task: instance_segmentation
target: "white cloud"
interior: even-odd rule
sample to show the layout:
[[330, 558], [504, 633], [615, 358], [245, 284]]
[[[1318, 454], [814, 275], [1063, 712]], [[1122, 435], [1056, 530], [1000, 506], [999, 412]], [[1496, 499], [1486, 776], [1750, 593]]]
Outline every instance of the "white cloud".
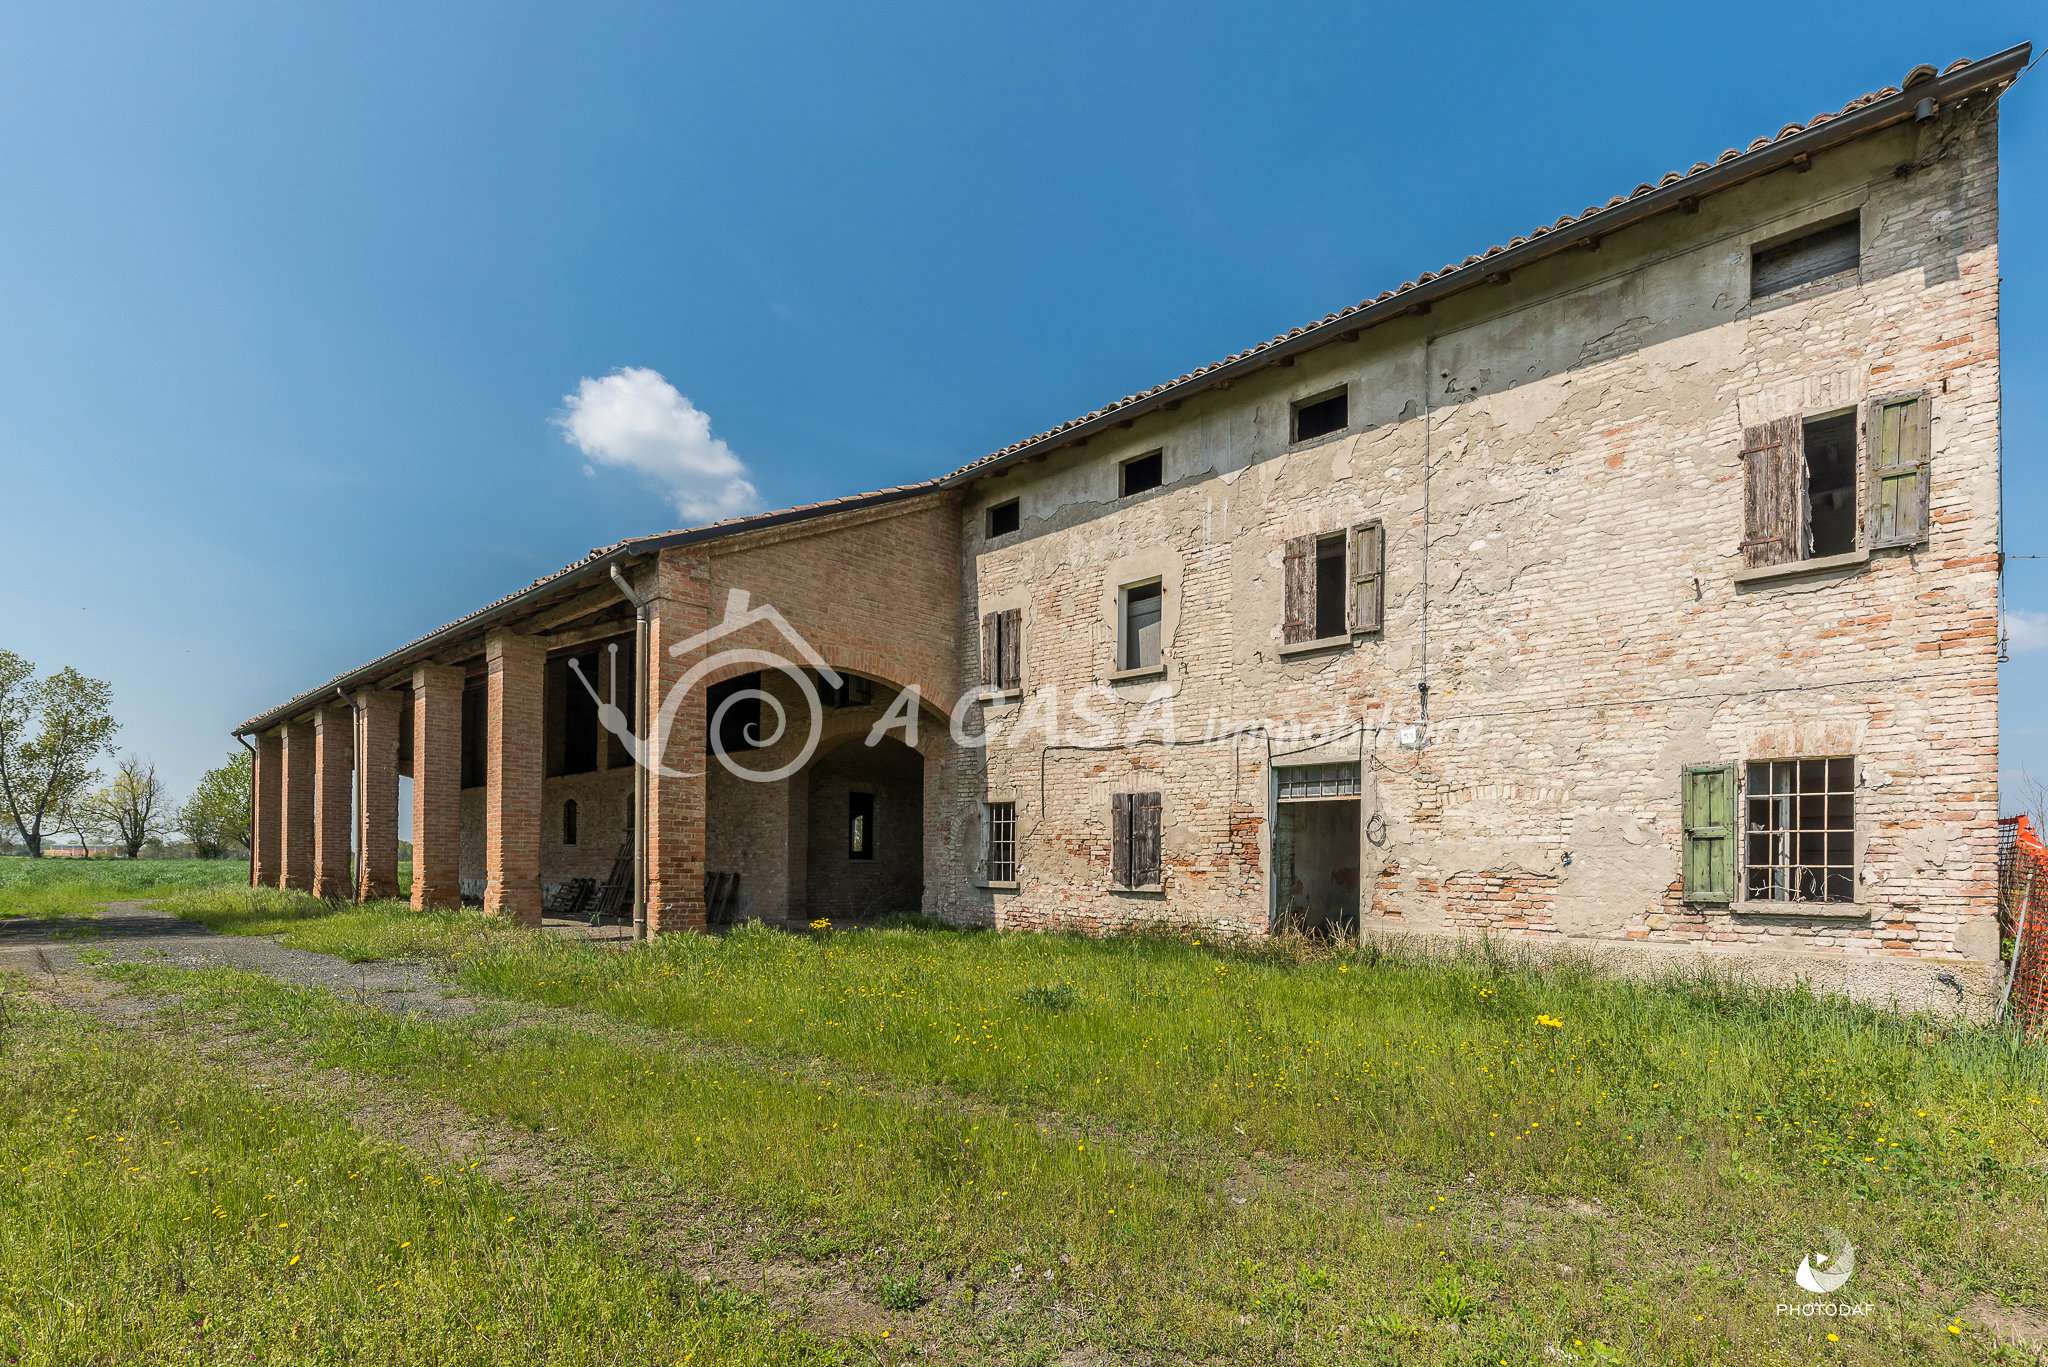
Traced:
[[711, 419], [654, 369], [628, 366], [599, 379], [585, 377], [563, 401], [563, 410], [553, 418], [566, 440], [587, 458], [585, 474], [594, 475], [596, 466], [629, 470], [664, 491], [684, 519], [697, 523], [756, 510], [760, 500], [743, 461], [711, 431]]
[[2009, 609], [2006, 614], [2006, 626], [2009, 651], [2016, 654], [2048, 649], [2048, 613]]

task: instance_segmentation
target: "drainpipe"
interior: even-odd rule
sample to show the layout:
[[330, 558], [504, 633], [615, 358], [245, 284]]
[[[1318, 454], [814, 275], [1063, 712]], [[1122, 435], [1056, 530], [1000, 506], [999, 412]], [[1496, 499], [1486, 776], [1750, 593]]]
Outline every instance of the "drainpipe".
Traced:
[[250, 885], [255, 886], [256, 846], [254, 831], [258, 801], [257, 787], [259, 779], [256, 748], [249, 741], [247, 737], [238, 732], [233, 738], [251, 755], [250, 797], [250, 820], [245, 835], [250, 854]]
[[[636, 759], [634, 765], [634, 784], [633, 821], [630, 835], [633, 852], [632, 919], [634, 941], [643, 941], [647, 938], [645, 892], [645, 840], [647, 800], [647, 768]], [[635, 610], [633, 697], [633, 724], [636, 729], [647, 726], [645, 701], [647, 682], [646, 647], [649, 616], [646, 600], [638, 595], [615, 563], [608, 568], [614, 584]]]

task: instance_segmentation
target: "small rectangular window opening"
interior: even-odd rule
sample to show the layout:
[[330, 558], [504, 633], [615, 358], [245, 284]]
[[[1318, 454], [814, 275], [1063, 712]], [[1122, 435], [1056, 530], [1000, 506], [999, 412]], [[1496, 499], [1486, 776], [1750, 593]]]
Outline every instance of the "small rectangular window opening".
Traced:
[[1855, 899], [1854, 760], [1849, 758], [1755, 761], [1748, 765], [1746, 799], [1745, 897], [1752, 902], [1852, 903]]
[[1015, 532], [1020, 528], [1020, 500], [1014, 499], [987, 508], [987, 537], [992, 538]]
[[848, 795], [848, 850], [850, 858], [856, 860], [871, 860], [874, 856], [874, 835], [875, 801], [874, 793], [854, 792]]
[[988, 837], [988, 879], [992, 882], [1016, 882], [1015, 818], [1015, 804], [1010, 802], [987, 803]]
[[1156, 581], [1149, 584], [1132, 586], [1124, 590], [1123, 614], [1120, 645], [1119, 668], [1126, 670], [1148, 668], [1159, 665], [1161, 659], [1160, 638], [1163, 598], [1161, 584]]
[[1317, 640], [1342, 636], [1346, 631], [1347, 576], [1346, 571], [1346, 534], [1342, 532], [1318, 537], [1315, 548], [1315, 597], [1313, 630]]
[[1851, 413], [1804, 422], [1803, 438], [1806, 461], [1809, 557], [1820, 557], [1853, 552], [1858, 542], [1856, 416]]
[[1845, 221], [1831, 224], [1774, 245], [1756, 248], [1752, 252], [1750, 297], [1755, 300], [1845, 272], [1853, 272], [1860, 267], [1860, 217], [1852, 217]]
[[1163, 452], [1155, 451], [1124, 462], [1120, 468], [1121, 487], [1120, 492], [1122, 497], [1128, 497], [1160, 487], [1163, 482]]
[[1345, 430], [1348, 426], [1348, 388], [1325, 396], [1296, 404], [1292, 412], [1293, 432], [1292, 440], [1297, 443]]

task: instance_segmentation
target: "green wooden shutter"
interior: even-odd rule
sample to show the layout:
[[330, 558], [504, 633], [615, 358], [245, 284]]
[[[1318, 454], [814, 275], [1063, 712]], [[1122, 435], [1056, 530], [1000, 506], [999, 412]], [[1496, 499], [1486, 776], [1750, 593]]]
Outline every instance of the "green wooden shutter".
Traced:
[[1924, 394], [1879, 398], [1868, 404], [1866, 442], [1869, 466], [1867, 525], [1870, 548], [1923, 544], [1928, 540], [1930, 489], [1930, 404]]
[[1351, 536], [1351, 570], [1353, 585], [1350, 605], [1350, 629], [1355, 632], [1376, 633], [1381, 629], [1383, 619], [1384, 539], [1383, 525], [1378, 519], [1354, 526]]
[[1686, 901], [1694, 903], [1729, 903], [1733, 898], [1735, 879], [1735, 772], [1732, 765], [1687, 766], [1682, 774], [1683, 874]]

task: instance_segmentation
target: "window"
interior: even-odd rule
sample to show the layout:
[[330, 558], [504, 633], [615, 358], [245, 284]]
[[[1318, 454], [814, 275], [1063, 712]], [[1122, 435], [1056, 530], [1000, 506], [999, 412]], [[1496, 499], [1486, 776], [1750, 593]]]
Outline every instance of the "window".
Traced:
[[1817, 557], [1846, 553], [1856, 549], [1856, 426], [1854, 413], [1803, 422], [1802, 429], [1806, 485], [1806, 556]]
[[1285, 645], [1332, 641], [1351, 632], [1376, 632], [1381, 626], [1381, 585], [1384, 569], [1383, 530], [1377, 519], [1344, 531], [1289, 539], [1284, 549], [1282, 637]]
[[1292, 440], [1297, 443], [1345, 430], [1348, 426], [1348, 389], [1341, 388], [1333, 393], [1296, 403], [1292, 411]]
[[835, 708], [855, 708], [869, 705], [872, 701], [872, 681], [866, 678], [841, 672], [837, 675], [840, 681], [836, 686], [827, 681], [823, 674], [813, 671], [812, 680], [822, 702], [827, 706]]
[[1157, 580], [1150, 583], [1130, 586], [1123, 589], [1118, 654], [1119, 668], [1126, 671], [1158, 667], [1162, 661], [1160, 637], [1163, 600], [1162, 584]]
[[1114, 886], [1126, 889], [1147, 889], [1160, 887], [1160, 794], [1156, 792], [1112, 794], [1112, 881]]
[[1752, 902], [1851, 903], [1855, 900], [1854, 760], [1847, 758], [1751, 761], [1747, 775], [1745, 839], [1745, 899]]
[[875, 794], [868, 792], [853, 792], [848, 794], [848, 855], [852, 860], [873, 860], [874, 854]]
[[717, 753], [734, 754], [755, 750], [760, 732], [761, 675], [757, 670], [710, 686], [705, 693], [707, 725], [707, 741]]
[[1125, 461], [1120, 468], [1120, 493], [1122, 497], [1129, 497], [1161, 486], [1163, 482], [1163, 451], [1155, 451]]
[[985, 614], [982, 623], [982, 680], [985, 687], [999, 691], [1013, 691], [1021, 688], [1021, 611], [1013, 608]]
[[578, 842], [578, 803], [572, 799], [564, 803], [562, 811], [562, 844], [566, 846], [575, 846]]
[[989, 539], [1015, 532], [1020, 528], [1020, 500], [1012, 499], [1005, 502], [990, 506], [987, 510], [986, 534]]
[[1804, 232], [1789, 240], [1752, 250], [1750, 298], [1756, 300], [1834, 275], [1857, 270], [1860, 263], [1860, 218], [1853, 216], [1847, 220]]
[[1016, 882], [1015, 807], [1014, 802], [993, 802], [985, 804], [987, 842], [986, 879], [994, 884]]

